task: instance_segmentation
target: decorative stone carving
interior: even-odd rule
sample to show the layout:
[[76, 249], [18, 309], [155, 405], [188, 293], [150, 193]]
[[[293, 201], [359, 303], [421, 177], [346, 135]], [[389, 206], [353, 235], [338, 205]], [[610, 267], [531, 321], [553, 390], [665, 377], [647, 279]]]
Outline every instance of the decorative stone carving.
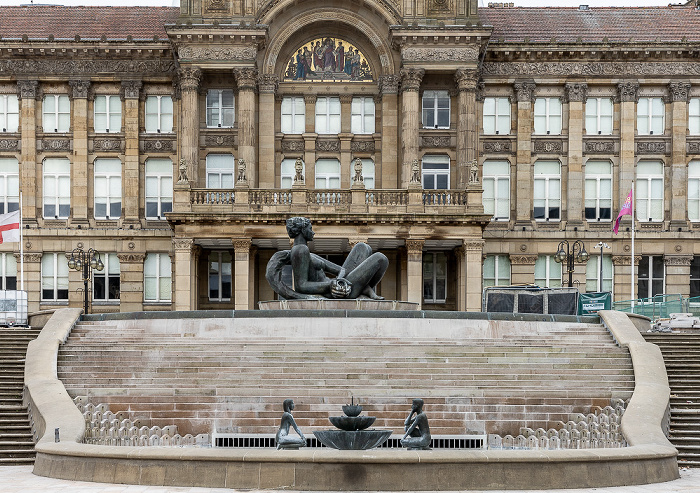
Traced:
[[457, 87], [459, 91], [475, 91], [477, 87], [477, 84], [479, 76], [479, 71], [475, 69], [463, 69], [458, 69], [455, 73], [455, 80]]
[[301, 158], [297, 158], [295, 162], [295, 169], [294, 184], [304, 186], [305, 180], [303, 173], [303, 162]]
[[186, 60], [200, 61], [215, 60], [254, 60], [257, 54], [257, 49], [255, 46], [211, 47], [189, 46], [183, 46], [178, 49], [179, 58]]
[[691, 86], [690, 82], [684, 81], [680, 81], [678, 82], [670, 82], [668, 85], [671, 101], [678, 102], [688, 102]]
[[249, 253], [252, 244], [252, 240], [247, 238], [238, 238], [232, 240], [233, 245], [236, 253]]
[[370, 141], [351, 141], [351, 151], [356, 152], [375, 152], [375, 141], [374, 140]]
[[206, 12], [212, 12], [227, 13], [229, 10], [229, 2], [226, 0], [208, 0], [206, 8]]
[[129, 99], [139, 99], [140, 95], [140, 91], [143, 84], [141, 80], [127, 80], [121, 82], [120, 96], [122, 100]]
[[24, 256], [24, 261], [27, 262], [41, 262], [42, 257], [42, 253], [25, 253]]
[[237, 174], [237, 178], [236, 180], [237, 184], [242, 184], [247, 183], [246, 170], [246, 163], [244, 159], [239, 159], [238, 161]]
[[17, 94], [19, 99], [23, 99], [26, 98], [30, 99], [34, 99], [38, 98], [40, 92], [39, 89], [39, 82], [36, 80], [21, 80], [17, 82]]
[[234, 136], [229, 134], [225, 134], [223, 135], [205, 135], [205, 146], [210, 147], [234, 147]]
[[351, 103], [354, 96], [351, 94], [341, 94], [339, 97], [340, 102], [343, 104], [349, 104]]
[[407, 46], [402, 48], [401, 52], [403, 61], [424, 62], [477, 62], [479, 57], [479, 52], [478, 48], [470, 46], [464, 47], [417, 47]]
[[94, 152], [105, 151], [120, 151], [122, 148], [122, 141], [119, 139], [93, 139], [93, 148]]
[[41, 144], [41, 149], [45, 151], [70, 151], [71, 147], [71, 142], [67, 139], [42, 139]]
[[479, 185], [479, 179], [478, 174], [479, 168], [477, 160], [473, 160], [468, 164], [469, 168], [469, 185]]
[[534, 140], [534, 153], [563, 153], [563, 142], [560, 140]]
[[425, 241], [417, 239], [405, 239], [405, 245], [408, 255], [415, 254], [422, 254], [423, 245]]
[[444, 14], [453, 12], [452, 2], [451, 0], [428, 0], [428, 12], [431, 14]]
[[179, 172], [178, 181], [177, 183], [182, 184], [189, 182], [188, 177], [187, 170], [188, 168], [186, 160], [183, 157], [179, 162], [179, 169], [178, 167]]
[[317, 140], [315, 146], [317, 151], [328, 152], [340, 152], [340, 142], [337, 140]]
[[141, 253], [117, 253], [117, 257], [121, 263], [138, 263], [140, 264], [144, 262], [146, 255]]
[[700, 154], [700, 142], [688, 142], [687, 145], [687, 152], [690, 154]]
[[663, 141], [655, 141], [651, 142], [636, 142], [636, 154], [662, 154], [666, 153], [666, 143]]
[[281, 143], [281, 148], [283, 152], [303, 152], [305, 149], [305, 142], [300, 140], [283, 140]]
[[400, 77], [396, 75], [386, 75], [379, 77], [378, 84], [380, 94], [397, 94], [399, 89]]
[[468, 251], [481, 251], [486, 243], [482, 240], [463, 240], [462, 247], [466, 253]]
[[68, 83], [72, 90], [69, 94], [72, 99], [85, 99], [89, 97], [90, 93], [91, 84], [90, 80], [69, 80]]
[[0, 73], [18, 75], [25, 74], [31, 76], [38, 74], [69, 75], [68, 76], [102, 74], [142, 74], [165, 75], [173, 72], [175, 63], [171, 60], [154, 58], [146, 60], [100, 59], [101, 60], [81, 59], [58, 60], [54, 59], [35, 59], [10, 59], [0, 60]]
[[173, 140], [158, 140], [145, 140], [143, 146], [144, 152], [173, 152]]
[[509, 258], [512, 265], [528, 265], [535, 264], [537, 260], [537, 255], [510, 255]]
[[684, 255], [664, 255], [664, 261], [665, 265], [670, 266], [690, 266], [694, 256]]
[[535, 76], [582, 77], [637, 77], [660, 76], [676, 76], [687, 77], [700, 75], [700, 63], [694, 62], [685, 63], [669, 62], [533, 62], [487, 62], [482, 65], [482, 73], [491, 76]]
[[610, 154], [614, 153], [615, 149], [615, 143], [611, 141], [584, 141], [584, 153], [591, 154]]
[[496, 141], [483, 141], [483, 153], [508, 153], [512, 152], [512, 144], [510, 140], [500, 140]]
[[180, 90], [184, 92], [193, 91], [198, 91], [202, 73], [200, 69], [196, 67], [182, 67], [178, 70], [178, 74]]
[[0, 139], [0, 151], [14, 151], [19, 150], [19, 146], [20, 142], [18, 139]]
[[184, 250], [190, 252], [194, 244], [194, 240], [191, 238], [172, 238], [172, 242], [174, 250]]
[[569, 102], [585, 102], [587, 97], [588, 85], [585, 83], [566, 83], [566, 92], [567, 98]]
[[519, 80], [514, 83], [514, 88], [516, 92], [517, 100], [519, 102], [534, 102], [534, 91], [536, 87], [534, 80]]
[[421, 147], [431, 147], [435, 148], [444, 147], [451, 147], [451, 138], [448, 136], [422, 136], [422, 142]]
[[277, 75], [267, 74], [263, 74], [258, 76], [258, 80], [257, 81], [258, 85], [258, 89], [260, 93], [277, 93], [279, 86], [279, 78]]
[[257, 69], [250, 67], [244, 68], [238, 68], [233, 71], [237, 86], [239, 90], [249, 90], [253, 91], [256, 89], [257, 81], [257, 75], [258, 77]]
[[[614, 255], [612, 258], [613, 265], [617, 265], [621, 266], [624, 265], [628, 266], [631, 265], [631, 255]], [[638, 265], [641, 260], [641, 255], [635, 255], [635, 265]]]
[[363, 167], [361, 159], [357, 158], [356, 158], [353, 165], [354, 169], [353, 183], [355, 184], [359, 184], [364, 182], [364, 178], [362, 172], [362, 167]]
[[421, 184], [421, 180], [420, 165], [418, 159], [414, 159], [411, 165], [411, 174], [410, 183], [412, 184], [416, 184], [420, 185]]
[[305, 104], [315, 104], [316, 102], [317, 96], [314, 94], [305, 94], [304, 97]]
[[401, 80], [400, 87], [402, 92], [416, 92], [419, 90], [422, 79], [425, 73], [425, 69], [409, 68], [402, 68], [400, 74]]
[[618, 84], [618, 88], [619, 98], [621, 102], [638, 102], [638, 97], [639, 83], [636, 81], [625, 81]]

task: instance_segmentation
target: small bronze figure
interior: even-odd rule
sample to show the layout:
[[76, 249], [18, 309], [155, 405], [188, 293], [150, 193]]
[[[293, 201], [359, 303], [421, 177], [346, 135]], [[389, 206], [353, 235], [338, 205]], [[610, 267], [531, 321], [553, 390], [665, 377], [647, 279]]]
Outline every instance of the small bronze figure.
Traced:
[[404, 426], [405, 434], [401, 441], [402, 446], [410, 450], [423, 450], [430, 449], [431, 437], [427, 416], [423, 411], [423, 399], [413, 399], [411, 412], [407, 418]]
[[[284, 412], [281, 419], [281, 423], [276, 435], [277, 449], [298, 449], [307, 445], [305, 437], [297, 425], [292, 415], [292, 412], [294, 408], [294, 403], [292, 399], [286, 399], [283, 403]], [[294, 429], [299, 436], [299, 437], [290, 436], [289, 434], [290, 426]]]

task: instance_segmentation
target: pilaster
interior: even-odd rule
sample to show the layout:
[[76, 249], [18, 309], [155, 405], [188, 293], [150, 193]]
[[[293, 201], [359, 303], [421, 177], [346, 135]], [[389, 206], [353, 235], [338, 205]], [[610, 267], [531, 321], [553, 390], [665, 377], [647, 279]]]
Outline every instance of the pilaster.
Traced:
[[665, 255], [664, 260], [666, 271], [666, 276], [665, 280], [666, 284], [665, 291], [667, 293], [679, 294], [684, 297], [688, 297], [690, 293], [690, 268], [693, 257], [692, 255]]
[[516, 285], [525, 285], [534, 284], [535, 277], [534, 272], [534, 267], [538, 257], [537, 255], [527, 254], [510, 254], [509, 258], [511, 265], [511, 284]]
[[473, 117], [477, 114], [476, 105], [476, 90], [479, 74], [478, 70], [461, 68], [455, 72], [455, 80], [459, 94], [457, 122], [457, 164], [458, 168], [457, 179], [457, 188], [461, 189], [466, 188], [469, 183], [469, 175], [472, 162], [476, 162], [477, 154], [478, 119]]
[[406, 188], [408, 185], [411, 167], [411, 163], [418, 159], [419, 145], [419, 133], [421, 114], [419, 95], [419, 88], [426, 70], [415, 68], [403, 68], [401, 71], [401, 86], [400, 84], [402, 102], [401, 121], [401, 160], [402, 164], [400, 176], [400, 188]]
[[531, 138], [532, 130], [533, 94], [536, 86], [533, 80], [521, 80], [515, 82], [514, 86], [517, 97], [517, 131], [516, 174], [516, 192], [515, 203], [519, 205], [516, 209], [516, 227], [521, 226], [531, 226], [532, 204], [532, 193], [533, 185], [531, 177], [532, 172]]
[[[28, 298], [28, 309], [29, 313], [40, 310], [41, 296], [41, 263], [42, 253], [24, 253], [24, 264], [25, 288]], [[18, 265], [18, 276], [20, 273], [20, 254], [15, 254]]]
[[88, 97], [90, 93], [90, 80], [70, 80], [69, 84], [71, 88], [69, 94], [72, 101], [71, 105], [72, 115], [71, 122], [73, 142], [73, 153], [71, 161], [71, 198], [72, 224], [86, 224], [88, 220], [88, 165], [87, 161], [88, 149]]
[[422, 306], [422, 293], [423, 289], [422, 270], [422, 251], [425, 240], [411, 239], [405, 240], [407, 256], [407, 264], [406, 268], [407, 276], [407, 301], [417, 303]]
[[134, 312], [143, 310], [143, 305], [144, 295], [143, 291], [144, 285], [144, 263], [146, 255], [143, 253], [126, 252], [117, 254], [120, 264], [120, 312]]
[[465, 265], [465, 283], [466, 287], [463, 299], [466, 311], [481, 311], [482, 291], [482, 262], [483, 248], [485, 243], [483, 240], [465, 239], [463, 242], [463, 250], [464, 254], [463, 261]]
[[194, 267], [192, 255], [194, 240], [191, 238], [173, 238], [172, 242], [174, 251], [174, 298], [173, 309], [187, 311], [195, 308], [193, 304], [194, 299], [191, 280], [194, 276]]
[[233, 71], [238, 89], [238, 113], [237, 117], [238, 125], [238, 137], [239, 141], [238, 150], [239, 158], [244, 159], [247, 165], [248, 175], [250, 186], [256, 187], [258, 182], [257, 176], [256, 153], [256, 126], [256, 117], [255, 92], [257, 85], [257, 69], [250, 67], [238, 68]]
[[399, 188], [400, 178], [399, 179], [398, 148], [398, 90], [400, 77], [393, 75], [386, 75], [379, 78], [379, 89], [381, 96], [381, 129], [382, 135], [381, 166], [381, 186], [386, 189]]
[[233, 239], [234, 253], [234, 310], [244, 310], [253, 309], [253, 296], [251, 296], [250, 281], [250, 275], [251, 271], [250, 262], [252, 241], [248, 238], [242, 238], [238, 239]]
[[196, 181], [199, 158], [198, 159], [199, 123], [199, 114], [198, 93], [200, 81], [202, 75], [201, 71], [198, 67], [190, 66], [184, 66], [179, 69], [178, 73], [181, 96], [181, 114], [180, 123], [181, 127], [180, 146], [180, 159], [184, 159], [187, 166], [187, 174], [191, 183]]
[[572, 226], [583, 224], [584, 215], [583, 198], [584, 194], [583, 187], [584, 183], [583, 172], [583, 134], [585, 114], [584, 109], [588, 88], [586, 83], [566, 83], [567, 96], [569, 107], [569, 113], [568, 132], [569, 136], [567, 161], [568, 165], [568, 177], [561, 177], [568, 187], [566, 200], [567, 208], [567, 223]]
[[630, 254], [624, 254], [622, 255], [614, 255], [612, 259], [614, 271], [614, 295], [615, 301], [623, 301], [637, 298], [638, 284], [637, 267], [641, 259], [641, 255], [635, 255], [634, 264], [634, 277], [631, 283], [631, 277], [632, 269], [631, 264], [632, 259]]
[[139, 223], [139, 105], [142, 82], [138, 80], [122, 81], [121, 97], [123, 102], [123, 113], [125, 144], [126, 145], [123, 169], [122, 192], [123, 197], [124, 223], [127, 227], [131, 225], [136, 227]]
[[[22, 214], [23, 221], [28, 224], [35, 224], [37, 216], [37, 202], [36, 198], [37, 190], [36, 175], [41, 172], [40, 168], [41, 164], [36, 162], [36, 100], [39, 96], [39, 82], [35, 80], [19, 80], [17, 84], [17, 93], [20, 100], [21, 155], [20, 170], [20, 185], [23, 197]], [[37, 311], [39, 301], [37, 297], [36, 304]]]
[[258, 172], [257, 183], [260, 188], [275, 188], [275, 111], [271, 110], [275, 108], [275, 95], [277, 91], [279, 83], [278, 75], [260, 75], [258, 78], [258, 107], [264, 110], [258, 113]]
[[[620, 103], [620, 165], [619, 188], [617, 196], [617, 201], [613, 200], [613, 210], [619, 211], [632, 186], [632, 182], [635, 177], [635, 149], [636, 105], [638, 98], [639, 83], [636, 81], [625, 81], [618, 84], [618, 92]], [[628, 288], [625, 292], [629, 292]]]
[[[686, 81], [668, 83], [671, 103], [671, 182], [670, 193], [671, 230], [687, 227], [686, 217], [687, 211], [687, 188], [686, 139], [688, 120], [688, 103], [691, 84]], [[671, 291], [667, 288], [666, 292], [675, 293], [679, 291]], [[686, 285], [686, 291], [690, 288]]]

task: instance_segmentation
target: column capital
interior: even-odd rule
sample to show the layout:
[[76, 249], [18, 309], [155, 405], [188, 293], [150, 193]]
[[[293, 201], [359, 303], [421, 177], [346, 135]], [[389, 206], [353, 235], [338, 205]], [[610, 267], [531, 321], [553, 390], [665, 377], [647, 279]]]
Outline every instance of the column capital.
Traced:
[[400, 86], [401, 92], [418, 92], [420, 85], [425, 74], [425, 70], [421, 68], [403, 68], [400, 73], [401, 81]]
[[484, 240], [464, 239], [462, 245], [465, 251], [477, 251], [481, 252], [485, 244]]
[[257, 87], [258, 72], [256, 68], [252, 67], [245, 67], [243, 68], [237, 68], [233, 70], [233, 72], [236, 82], [237, 86], [239, 90], [245, 90], [254, 91]]
[[316, 102], [317, 96], [314, 94], [308, 94], [303, 96], [304, 98], [305, 104], [315, 104]]
[[146, 255], [143, 253], [117, 253], [117, 257], [121, 263], [144, 263]]
[[24, 253], [24, 262], [41, 262], [42, 257], [42, 253]]
[[277, 75], [269, 74], [258, 75], [257, 81], [259, 94], [260, 93], [274, 94], [278, 91], [279, 83], [279, 78]]
[[417, 254], [422, 254], [422, 250], [425, 242], [425, 240], [421, 239], [405, 239], [405, 245], [408, 255]]
[[399, 89], [400, 77], [396, 75], [385, 75], [379, 77], [378, 84], [379, 92], [381, 95], [388, 94], [397, 94]]
[[534, 102], [534, 91], [536, 87], [535, 80], [529, 79], [527, 80], [517, 80], [514, 84], [514, 88], [516, 92], [517, 100], [519, 102]]
[[350, 247], [350, 249], [355, 248], [353, 247], [359, 243], [367, 243], [367, 239], [365, 238], [348, 238], [348, 243]]
[[246, 254], [250, 252], [252, 244], [252, 240], [249, 238], [233, 238], [232, 241], [234, 248], [235, 253], [244, 253]]
[[69, 85], [71, 88], [69, 95], [70, 99], [86, 99], [90, 97], [91, 81], [89, 80], [69, 80]]
[[184, 92], [197, 92], [199, 88], [202, 72], [199, 67], [180, 67], [178, 70], [178, 75], [180, 90]]
[[512, 265], [533, 265], [536, 263], [538, 256], [536, 255], [509, 255], [509, 259]]
[[585, 102], [587, 97], [588, 87], [588, 83], [578, 82], [572, 83], [566, 83], [565, 87], [566, 91], [566, 99], [570, 102]]
[[[631, 255], [614, 255], [612, 258], [613, 265], [631, 265]], [[642, 256], [640, 255], [635, 255], [635, 265], [638, 265], [641, 260]]]
[[38, 80], [18, 80], [17, 83], [17, 95], [20, 100], [25, 98], [30, 99], [40, 99], [40, 88]]
[[627, 80], [617, 84], [619, 100], [622, 102], [637, 102], [638, 98], [639, 82], [635, 80]]
[[140, 99], [141, 88], [143, 84], [141, 80], [126, 80], [121, 82], [120, 97], [122, 101], [128, 99]]
[[673, 81], [668, 84], [669, 92], [671, 101], [676, 102], [688, 102], [691, 86], [690, 82], [686, 81]]
[[664, 261], [665, 265], [670, 266], [690, 266], [694, 257], [691, 255], [664, 255]]
[[178, 237], [172, 239], [173, 247], [175, 251], [184, 251], [191, 252], [195, 241], [191, 238], [176, 238]]
[[476, 69], [461, 68], [456, 70], [454, 78], [459, 92], [466, 91], [472, 92], [476, 91], [479, 77], [479, 71]]
[[354, 96], [351, 94], [343, 94], [339, 95], [340, 102], [344, 104], [349, 104], [351, 103]]

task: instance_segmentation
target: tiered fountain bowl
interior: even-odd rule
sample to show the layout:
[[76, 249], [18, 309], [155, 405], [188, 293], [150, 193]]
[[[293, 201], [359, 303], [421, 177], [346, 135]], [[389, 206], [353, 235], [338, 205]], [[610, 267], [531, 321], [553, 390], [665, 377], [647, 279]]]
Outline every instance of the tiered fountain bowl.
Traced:
[[362, 411], [362, 406], [358, 405], [344, 405], [342, 408], [345, 416], [328, 417], [332, 424], [339, 429], [335, 430], [325, 430], [313, 432], [317, 439], [326, 447], [343, 450], [365, 450], [377, 447], [383, 444], [393, 432], [390, 430], [367, 430], [375, 421], [377, 417], [369, 416], [359, 416]]

